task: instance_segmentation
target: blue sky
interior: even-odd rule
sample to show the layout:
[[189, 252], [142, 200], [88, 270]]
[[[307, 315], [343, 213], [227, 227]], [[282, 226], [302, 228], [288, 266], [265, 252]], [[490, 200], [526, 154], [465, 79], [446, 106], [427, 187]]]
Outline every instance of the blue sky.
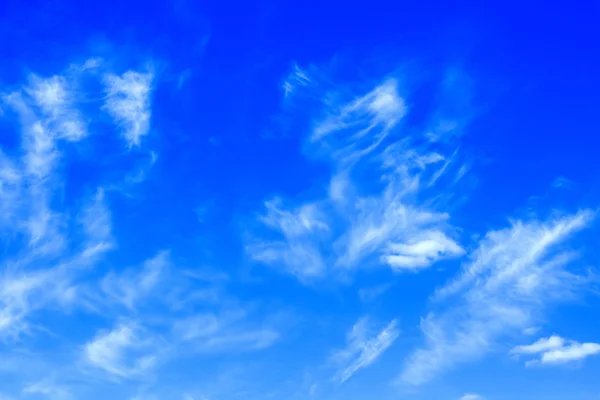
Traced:
[[600, 160], [596, 104], [600, 89], [597, 4], [566, 8], [545, 3], [486, 5], [470, 2], [456, 5], [404, 3], [278, 2], [3, 2], [0, 6], [0, 258], [0, 399], [249, 400], [396, 400], [600, 399], [599, 269]]

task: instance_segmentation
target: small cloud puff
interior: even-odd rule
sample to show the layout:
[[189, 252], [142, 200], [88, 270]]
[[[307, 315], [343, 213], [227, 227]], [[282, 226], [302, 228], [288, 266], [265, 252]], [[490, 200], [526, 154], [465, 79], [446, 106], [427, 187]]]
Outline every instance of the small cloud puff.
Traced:
[[566, 340], [558, 335], [554, 335], [547, 338], [542, 338], [530, 345], [523, 345], [513, 348], [510, 353], [514, 355], [531, 355], [540, 354], [539, 359], [528, 361], [525, 365], [533, 365], [537, 364], [554, 365], [580, 361], [590, 356], [595, 355], [600, 353], [600, 344], [596, 343], [581, 343], [571, 340]]

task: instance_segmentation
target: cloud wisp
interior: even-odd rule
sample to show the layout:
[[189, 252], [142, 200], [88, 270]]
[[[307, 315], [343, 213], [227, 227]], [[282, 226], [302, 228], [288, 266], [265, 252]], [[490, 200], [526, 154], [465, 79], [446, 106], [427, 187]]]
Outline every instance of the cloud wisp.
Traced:
[[[331, 176], [327, 191], [322, 197], [295, 205], [278, 200], [265, 202], [266, 213], [258, 220], [270, 232], [263, 235], [254, 234], [245, 249], [252, 259], [286, 271], [306, 283], [337, 274], [345, 274], [363, 265], [386, 265], [395, 271], [416, 271], [427, 268], [441, 260], [462, 256], [464, 252], [449, 221], [450, 215], [439, 208], [438, 184], [451, 185], [457, 180], [456, 175], [463, 167], [454, 148], [444, 156], [440, 145], [427, 141], [425, 135], [417, 137], [403, 131], [401, 123], [408, 112], [405, 100], [400, 96], [397, 80], [389, 77], [365, 94], [350, 97], [346, 100], [330, 93], [324, 97], [307, 143], [308, 151], [331, 164]], [[270, 239], [278, 235], [280, 239]]]
[[369, 366], [376, 362], [379, 357], [393, 344], [398, 337], [400, 333], [398, 326], [397, 320], [393, 320], [380, 331], [374, 333], [367, 318], [361, 318], [353, 327], [347, 336], [347, 346], [343, 349], [337, 351], [333, 354], [332, 359], [340, 367], [335, 377], [336, 382], [343, 383], [349, 379], [360, 370]]
[[273, 345], [280, 337], [279, 333], [274, 327], [256, 325], [248, 320], [247, 311], [241, 310], [227, 310], [221, 313], [196, 314], [184, 319], [176, 321], [173, 327], [173, 334], [177, 341], [196, 354], [235, 353], [237, 354], [265, 349]]
[[584, 278], [571, 271], [568, 266], [577, 258], [577, 253], [563, 248], [570, 237], [590, 224], [595, 215], [590, 211], [585, 210], [575, 214], [553, 217], [546, 221], [514, 221], [509, 228], [488, 232], [471, 255], [458, 277], [437, 291], [433, 301], [443, 310], [438, 313], [432, 313], [422, 320], [421, 328], [425, 337], [425, 345], [409, 355], [399, 379], [405, 384], [420, 385], [432, 379], [437, 375], [464, 362], [474, 361], [493, 349], [499, 340], [522, 332], [527, 328], [538, 322], [546, 308], [554, 303], [567, 300], [573, 297], [585, 282]]
[[[19, 146], [0, 151], [0, 224], [5, 244], [2, 273], [0, 277], [0, 340], [6, 344], [25, 343], [34, 336], [43, 335], [52, 336], [56, 334], [46, 326], [48, 312], [67, 314], [74, 311], [92, 311], [89, 299], [90, 282], [96, 275], [95, 268], [109, 251], [117, 247], [113, 234], [112, 215], [105, 190], [96, 182], [83, 182], [70, 176], [68, 155], [81, 149], [92, 134], [90, 122], [102, 113], [102, 104], [88, 100], [93, 98], [82, 83], [84, 74], [94, 79], [100, 63], [96, 60], [87, 62], [82, 66], [73, 65], [62, 74], [45, 77], [31, 74], [24, 85], [1, 94], [4, 117], [15, 123]], [[142, 357], [134, 366], [122, 361], [121, 355], [137, 345], [143, 331], [135, 324], [123, 324], [109, 332], [103, 332], [85, 346], [85, 354], [90, 363], [114, 375], [127, 376], [148, 368], [153, 361]], [[141, 121], [137, 134], [145, 133], [150, 123], [148, 92], [135, 86], [136, 72], [130, 71], [119, 80], [107, 72], [109, 109], [126, 120], [130, 114]], [[68, 392], [45, 380], [26, 387], [24, 393], [45, 395], [55, 398], [68, 398]], [[127, 105], [142, 97], [142, 116], [137, 115], [139, 104]], [[66, 185], [74, 193], [84, 193], [75, 198], [64, 189]], [[129, 112], [118, 114], [118, 107]]]
[[477, 394], [472, 393], [468, 393], [462, 396], [461, 396], [459, 400], [485, 400], [484, 397], [481, 396]]
[[132, 378], [142, 376], [153, 368], [156, 362], [156, 348], [160, 345], [153, 336], [134, 322], [122, 322], [109, 331], [101, 332], [91, 341], [85, 344], [83, 353], [88, 364], [105, 372], [112, 378]]
[[129, 147], [138, 147], [141, 143], [142, 138], [149, 132], [151, 115], [151, 103], [152, 84], [154, 76], [152, 72], [148, 72], [142, 73], [134, 71], [128, 71], [121, 75], [109, 74], [104, 76], [106, 94], [105, 107], [108, 112], [122, 128], [122, 135], [127, 142]]
[[64, 210], [61, 206], [62, 201], [60, 197], [62, 164], [61, 159], [65, 147], [85, 139], [88, 135], [85, 119], [77, 108], [80, 95], [77, 90], [77, 76], [70, 73], [43, 78], [32, 74], [27, 84], [2, 96], [2, 101], [17, 118], [19, 124], [21, 149], [10, 157], [0, 152], [0, 205], [6, 213], [1, 222], [10, 249], [16, 249], [5, 256], [0, 293], [0, 338], [13, 340], [42, 328], [28, 321], [32, 315], [44, 308], [61, 309], [73, 306], [78, 297], [76, 280], [80, 278], [84, 268], [93, 265], [100, 255], [111, 249], [114, 243], [111, 233], [111, 215], [106, 205], [102, 189], [98, 189], [95, 195], [85, 200], [80, 210]]

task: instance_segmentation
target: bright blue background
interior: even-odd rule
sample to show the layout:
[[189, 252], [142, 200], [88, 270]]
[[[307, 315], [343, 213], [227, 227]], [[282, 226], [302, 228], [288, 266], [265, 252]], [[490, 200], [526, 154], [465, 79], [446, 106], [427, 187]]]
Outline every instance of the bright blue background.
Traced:
[[[151, 128], [140, 149], [127, 150], [117, 135], [106, 131], [90, 138], [87, 146], [64, 156], [64, 208], [77, 207], [80, 199], [149, 161], [148, 149], [159, 155], [146, 180], [129, 189], [129, 194], [107, 193], [118, 250], [109, 253], [94, 274], [99, 279], [106, 271], [140, 264], [160, 250], [169, 248], [174, 264], [187, 268], [208, 266], [231, 275], [227, 290], [241, 302], [260, 302], [258, 314], [284, 313], [290, 321], [281, 341], [263, 351], [239, 356], [217, 355], [168, 362], [150, 381], [112, 381], [57, 375], [52, 379], [71, 389], [74, 398], [132, 398], [135, 393], [176, 399], [213, 375], [239, 367], [241, 374], [213, 384], [234, 387], [237, 378], [256, 384], [246, 395], [225, 390], [206, 399], [269, 398], [267, 392], [281, 390], [271, 398], [312, 398], [300, 392], [306, 375], [331, 386], [324, 364], [331, 351], [344, 345], [346, 331], [365, 313], [385, 322], [398, 317], [402, 334], [380, 360], [343, 385], [328, 387], [321, 398], [350, 400], [407, 398], [426, 399], [457, 399], [466, 392], [476, 392], [489, 399], [596, 399], [600, 386], [594, 379], [600, 360], [591, 358], [579, 367], [527, 369], [501, 351], [474, 363], [467, 363], [408, 393], [387, 384], [398, 375], [404, 358], [422, 342], [418, 319], [429, 311], [428, 299], [434, 289], [453, 276], [460, 263], [452, 261], [417, 274], [393, 274], [387, 269], [356, 272], [349, 282], [326, 281], [308, 286], [287, 275], [252, 262], [243, 249], [264, 200], [276, 195], [296, 203], [312, 197], [328, 182], [330, 167], [308, 155], [305, 145], [311, 120], [319, 115], [310, 100], [288, 109], [281, 87], [294, 65], [326, 70], [332, 82], [350, 83], [370, 90], [385, 74], [403, 68], [412, 116], [429, 115], [436, 107], [435, 91], [448, 68], [462, 71], [469, 79], [454, 89], [454, 112], [468, 119], [459, 146], [473, 160], [464, 200], [451, 211], [453, 225], [461, 228], [461, 243], [469, 243], [473, 235], [507, 226], [508, 218], [520, 218], [532, 212], [544, 219], [554, 209], [570, 212], [600, 205], [600, 145], [598, 122], [600, 7], [594, 2], [569, 3], [527, 2], [441, 4], [412, 2], [172, 2], [29, 2], [4, 0], [0, 5], [0, 83], [5, 89], [23, 85], [29, 72], [48, 77], [90, 57], [102, 57], [114, 71], [137, 70], [151, 62], [155, 72]], [[31, 373], [0, 372], [0, 392], [15, 398], [36, 397], [22, 392], [22, 386], [54, 374], [52, 364], [68, 365], [75, 349], [109, 324], [83, 312], [41, 315], [37, 317], [65, 339], [39, 334], [19, 344], [19, 349], [36, 349], [32, 357], [46, 365]], [[598, 300], [592, 290], [573, 303], [548, 311], [541, 337], [555, 333], [580, 341], [598, 341]], [[582, 251], [585, 266], [596, 269], [600, 260], [598, 231], [591, 227], [572, 245]], [[20, 146], [14, 122], [7, 117], [0, 122], [0, 145], [9, 154]], [[360, 288], [393, 281], [394, 286], [374, 302], [362, 304], [355, 294]], [[551, 186], [561, 176], [573, 182], [568, 189]], [[6, 355], [15, 344], [8, 342], [0, 345]]]

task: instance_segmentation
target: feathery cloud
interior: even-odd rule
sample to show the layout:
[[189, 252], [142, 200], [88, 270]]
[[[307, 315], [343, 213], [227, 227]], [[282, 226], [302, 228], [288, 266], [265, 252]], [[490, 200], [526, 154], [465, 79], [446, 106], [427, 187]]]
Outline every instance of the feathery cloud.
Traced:
[[511, 334], [518, 334], [538, 320], [546, 307], [555, 302], [570, 298], [584, 282], [579, 276], [569, 271], [568, 267], [577, 255], [573, 252], [562, 249], [560, 245], [576, 232], [589, 225], [594, 215], [591, 211], [582, 211], [575, 214], [552, 218], [547, 221], [515, 221], [510, 228], [490, 232], [482, 239], [457, 278], [438, 290], [434, 300], [439, 303], [443, 301], [450, 302], [439, 315], [432, 313], [422, 320], [421, 328], [425, 337], [425, 345], [413, 352], [407, 360], [400, 376], [402, 382], [414, 385], [423, 384], [437, 375], [462, 363], [475, 360], [488, 352], [497, 341]]
[[75, 106], [78, 99], [76, 92], [66, 77], [56, 75], [50, 78], [45, 79], [32, 75], [30, 79], [30, 84], [25, 90], [28, 95], [33, 99], [45, 118], [45, 125], [53, 132], [55, 136], [61, 138], [71, 141], [79, 141], [87, 135], [87, 130], [82, 116]]
[[65, 387], [56, 384], [53, 380], [49, 379], [45, 379], [34, 383], [27, 386], [23, 389], [23, 394], [37, 394], [42, 395], [49, 399], [54, 400], [68, 400], [73, 398], [71, 392]]
[[416, 139], [403, 134], [399, 128], [399, 123], [407, 113], [405, 102], [398, 92], [398, 81], [389, 78], [367, 93], [344, 102], [323, 100], [325, 117], [315, 123], [308, 144], [309, 149], [332, 162], [332, 173], [328, 192], [325, 197], [291, 206], [285, 206], [282, 201], [265, 203], [266, 212], [258, 221], [281, 236], [276, 240], [259, 239], [255, 235], [246, 249], [250, 257], [256, 261], [279, 267], [306, 283], [333, 273], [344, 273], [362, 265], [375, 263], [385, 265], [396, 271], [417, 271], [444, 259], [462, 256], [465, 252], [455, 238], [448, 214], [437, 210], [431, 190], [443, 181], [443, 177], [462, 167], [457, 163], [455, 150], [448, 156], [428, 148], [428, 144], [415, 146]]
[[104, 371], [114, 378], [132, 378], [143, 375], [153, 368], [156, 361], [156, 354], [154, 350], [157, 345], [156, 340], [140, 326], [133, 322], [124, 322], [115, 326], [112, 330], [99, 332], [93, 340], [85, 344], [83, 350], [85, 359], [89, 365]]
[[152, 72], [141, 73], [134, 71], [128, 71], [121, 75], [108, 74], [105, 76], [106, 96], [106, 101], [105, 106], [108, 112], [122, 128], [122, 133], [130, 148], [140, 146], [142, 137], [146, 135], [150, 128], [151, 110], [150, 106], [152, 87], [152, 82], [154, 77]]
[[274, 328], [257, 325], [247, 320], [247, 313], [242, 310], [230, 310], [219, 314], [212, 313], [195, 315], [176, 321], [173, 326], [173, 333], [176, 338], [194, 351], [202, 353], [235, 353], [259, 350], [272, 346], [281, 336]]
[[284, 91], [284, 97], [287, 98], [293, 94], [295, 90], [299, 87], [307, 86], [312, 82], [307, 72], [301, 68], [295, 63], [293, 70], [288, 76], [281, 87]]
[[321, 253], [319, 239], [327, 237], [329, 229], [324, 217], [316, 204], [305, 204], [296, 209], [285, 209], [279, 200], [265, 202], [267, 213], [259, 219], [266, 226], [282, 234], [282, 240], [255, 240], [246, 247], [247, 252], [253, 260], [269, 264], [284, 264], [292, 274], [304, 281], [322, 276], [325, 272], [325, 262]]
[[397, 321], [393, 320], [384, 328], [379, 332], [374, 334], [369, 326], [369, 322], [365, 317], [356, 323], [348, 334], [346, 348], [338, 351], [332, 356], [332, 360], [341, 367], [336, 375], [336, 379], [342, 384], [349, 379], [358, 371], [371, 365], [392, 345], [399, 335], [399, 331]]
[[161, 276], [169, 265], [169, 253], [165, 251], [161, 251], [154, 257], [144, 262], [141, 271], [137, 271], [133, 269], [126, 270], [119, 274], [112, 272], [107, 275], [103, 280], [101, 284], [102, 290], [107, 298], [126, 307], [131, 310], [135, 310], [138, 302], [150, 295], [152, 291], [160, 282]]

